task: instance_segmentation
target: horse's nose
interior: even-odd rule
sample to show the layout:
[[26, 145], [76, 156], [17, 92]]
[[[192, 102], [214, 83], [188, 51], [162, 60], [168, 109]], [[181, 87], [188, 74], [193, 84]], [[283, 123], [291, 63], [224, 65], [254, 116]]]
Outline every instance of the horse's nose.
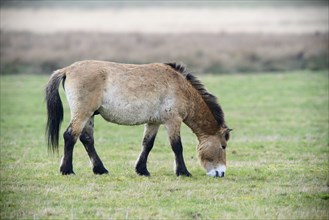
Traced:
[[216, 171], [216, 173], [215, 177], [224, 177], [225, 176], [225, 172], [220, 172]]
[[226, 171], [226, 167], [225, 165], [221, 165], [217, 167], [216, 168], [211, 170], [208, 172], [207, 173], [208, 176], [215, 177], [224, 177]]

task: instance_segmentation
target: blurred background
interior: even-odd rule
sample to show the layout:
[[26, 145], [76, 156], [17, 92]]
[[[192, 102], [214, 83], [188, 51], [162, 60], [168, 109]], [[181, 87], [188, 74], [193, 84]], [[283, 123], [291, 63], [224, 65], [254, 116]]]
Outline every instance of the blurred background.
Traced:
[[1, 46], [0, 50], [1, 58], [1, 74], [33, 73], [40, 74], [49, 74], [53, 71], [79, 60], [92, 59], [129, 63], [169, 62], [175, 61], [185, 63], [188, 68], [196, 73], [211, 73], [215, 74], [267, 72], [287, 71], [304, 69], [311, 70], [328, 69], [328, 28], [329, 20], [328, 1], [306, 0], [276, 1], [168, 1], [60, 1], [38, 0], [40, 1], [1, 1]]

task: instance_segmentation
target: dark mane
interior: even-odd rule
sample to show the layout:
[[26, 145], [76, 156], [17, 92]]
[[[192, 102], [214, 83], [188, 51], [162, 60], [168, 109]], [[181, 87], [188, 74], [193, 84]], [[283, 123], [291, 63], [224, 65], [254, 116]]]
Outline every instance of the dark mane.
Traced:
[[185, 76], [186, 80], [188, 80], [191, 85], [196, 89], [203, 99], [212, 113], [217, 123], [220, 127], [224, 127], [225, 126], [224, 115], [223, 111], [221, 107], [218, 103], [216, 97], [208, 92], [200, 80], [189, 72], [187, 72], [185, 66], [175, 63], [166, 63], [166, 65], [168, 65], [174, 69], [178, 72]]

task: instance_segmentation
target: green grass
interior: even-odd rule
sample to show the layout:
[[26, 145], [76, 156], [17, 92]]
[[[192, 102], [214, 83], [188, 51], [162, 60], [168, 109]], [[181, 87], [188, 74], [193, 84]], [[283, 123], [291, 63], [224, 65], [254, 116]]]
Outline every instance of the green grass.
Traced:
[[[225, 112], [228, 125], [234, 129], [227, 151], [228, 168], [226, 178], [209, 178], [198, 164], [195, 147], [197, 140], [185, 125], [182, 134], [186, 164], [193, 177], [175, 177], [173, 170], [174, 159], [163, 127], [159, 133], [149, 159], [148, 166], [152, 176], [149, 178], [137, 176], [134, 172], [134, 164], [140, 150], [143, 126], [132, 127], [120, 126], [108, 123], [98, 117], [95, 121], [95, 140], [97, 151], [111, 174], [100, 176], [92, 175], [88, 157], [80, 142], [76, 145], [74, 153], [74, 176], [61, 176], [59, 172], [59, 163], [63, 150], [61, 146], [59, 155], [48, 154], [44, 134], [46, 116], [43, 93], [48, 76], [27, 75], [1, 76], [1, 198], [1, 219], [130, 219], [162, 219], [166, 218], [193, 219], [277, 219], [327, 219], [329, 215], [328, 166], [329, 147], [328, 130], [328, 72], [296, 72], [276, 74], [227, 75], [217, 76], [209, 75], [200, 77], [211, 92], [217, 95]], [[64, 96], [65, 117], [61, 132], [63, 132], [68, 122], [69, 113]], [[61, 137], [60, 146], [64, 145]]]

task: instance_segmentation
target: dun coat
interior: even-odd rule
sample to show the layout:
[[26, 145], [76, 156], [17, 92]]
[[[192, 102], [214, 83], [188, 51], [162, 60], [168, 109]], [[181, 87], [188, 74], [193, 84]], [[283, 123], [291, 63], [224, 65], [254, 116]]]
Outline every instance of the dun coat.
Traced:
[[210, 94], [196, 77], [186, 71], [183, 66], [173, 63], [164, 64], [156, 63], [142, 65], [124, 64], [110, 62], [89, 60], [77, 62], [65, 68], [55, 71], [51, 76], [46, 88], [46, 98], [48, 114], [47, 128], [48, 146], [54, 151], [58, 149], [59, 130], [63, 117], [63, 109], [58, 90], [60, 83], [62, 82], [71, 112], [71, 121], [64, 134], [64, 155], [61, 162], [60, 171], [63, 175], [74, 174], [72, 161], [74, 145], [78, 139], [82, 142], [90, 158], [94, 174], [101, 174], [108, 173], [97, 153], [94, 146], [93, 130], [94, 126], [94, 116], [99, 114], [106, 120], [113, 123], [124, 125], [138, 125], [145, 124], [144, 135], [142, 143], [142, 150], [136, 163], [135, 169], [138, 174], [147, 176], [151, 175], [147, 169], [147, 158], [152, 148], [160, 125], [164, 125], [168, 133], [172, 149], [175, 155], [175, 175], [191, 176], [185, 165], [180, 134], [181, 123], [185, 123], [197, 136], [199, 143], [197, 147], [198, 156], [201, 164], [205, 169], [208, 175], [223, 177], [226, 170], [226, 147], [229, 136], [230, 129], [226, 126], [222, 109], [217, 102], [216, 97]]

